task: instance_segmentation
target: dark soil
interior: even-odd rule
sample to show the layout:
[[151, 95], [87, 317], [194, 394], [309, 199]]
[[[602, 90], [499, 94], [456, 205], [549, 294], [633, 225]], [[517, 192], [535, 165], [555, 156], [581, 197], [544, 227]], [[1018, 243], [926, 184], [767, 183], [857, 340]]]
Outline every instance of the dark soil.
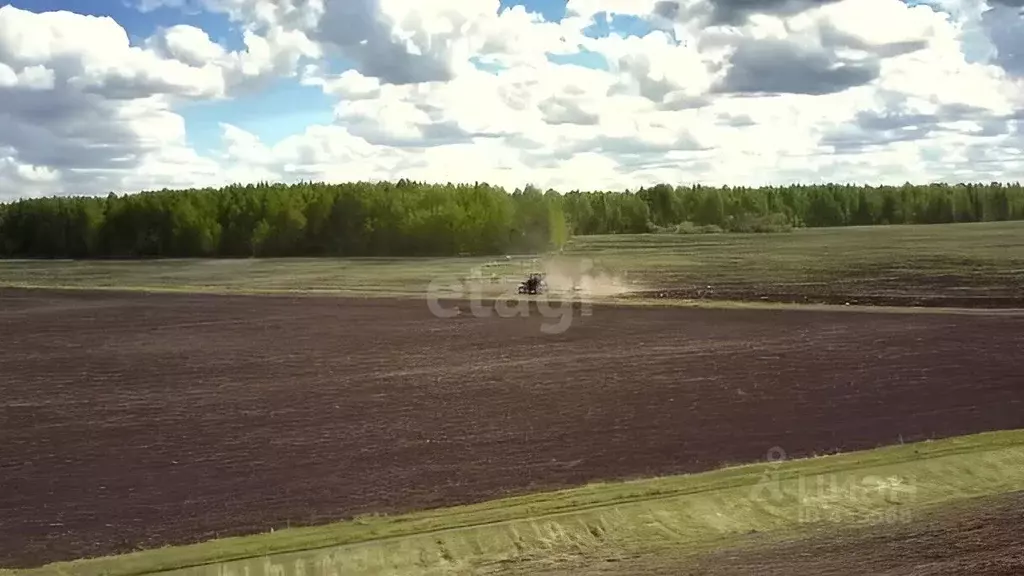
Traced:
[[686, 285], [657, 290], [645, 290], [631, 293], [628, 298], [667, 299], [805, 304], [941, 308], [999, 309], [1024, 309], [1024, 288], [992, 291], [991, 287], [972, 288], [961, 282], [944, 282], [940, 276], [927, 281], [907, 282], [902, 278], [897, 282], [874, 281], [869, 284], [837, 280], [800, 284], [759, 285], [743, 282], [733, 284], [723, 283], [708, 286]]
[[832, 268], [806, 272], [799, 282], [793, 279], [774, 281], [757, 280], [747, 275], [724, 277], [713, 275], [702, 281], [696, 281], [692, 278], [651, 278], [648, 289], [631, 294], [631, 298], [661, 298], [695, 300], [842, 305], [920, 307], [925, 308], [1024, 309], [1024, 271], [950, 256], [938, 257], [921, 257], [906, 261], [906, 255], [894, 255], [891, 262], [852, 263], [837, 257]]
[[776, 445], [790, 457], [1024, 426], [1024, 317], [1010, 316], [594, 307], [589, 317], [576, 312], [567, 331], [546, 334], [540, 326], [557, 322], [534, 311], [526, 317], [474, 317], [438, 318], [423, 301], [22, 291], [4, 289], [0, 299], [0, 566], [16, 567], [337, 520], [372, 512], [396, 512], [461, 503], [597, 480], [700, 471], [724, 464], [760, 460]]

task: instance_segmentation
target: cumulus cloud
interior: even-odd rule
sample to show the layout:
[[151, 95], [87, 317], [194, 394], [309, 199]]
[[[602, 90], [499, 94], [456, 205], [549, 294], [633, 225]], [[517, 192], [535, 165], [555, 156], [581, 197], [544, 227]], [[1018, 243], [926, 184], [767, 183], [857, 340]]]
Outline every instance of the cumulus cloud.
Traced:
[[742, 43], [731, 57], [729, 71], [717, 88], [724, 92], [753, 93], [786, 93], [819, 95], [837, 92], [873, 81], [880, 74], [880, 66], [876, 59], [846, 59], [819, 51], [807, 50], [788, 42], [775, 40]]
[[16, 151], [9, 147], [1, 147], [0, 152], [0, 201], [8, 201], [24, 197], [35, 197], [44, 195], [60, 184], [60, 175], [56, 170], [43, 166], [37, 166], [19, 161], [15, 156]]
[[1024, 0], [993, 0], [993, 6], [982, 14], [981, 24], [989, 36], [994, 52], [994, 61], [1006, 71], [1017, 76], [1024, 77]]
[[[406, 84], [447, 80], [472, 68], [467, 59], [477, 54], [484, 53], [511, 58], [535, 57], [544, 53], [564, 51], [566, 45], [572, 47], [572, 40], [564, 37], [574, 31], [556, 24], [543, 22], [520, 6], [499, 10], [500, 0], [436, 0], [429, 2], [413, 2], [409, 0], [191, 0], [207, 10], [224, 14], [269, 43], [267, 50], [276, 54], [292, 67], [303, 57], [316, 57], [323, 54], [352, 61], [359, 72], [389, 84]], [[145, 0], [144, 8], [150, 10], [159, 5], [177, 7], [184, 0]]]
[[[0, 7], [0, 194], [91, 193], [266, 180], [420, 179], [465, 182], [484, 180], [511, 188], [530, 183], [553, 188], [630, 188], [660, 182], [735, 184], [824, 180], [890, 182], [921, 179], [1021, 178], [1024, 168], [1018, 154], [1024, 146], [1024, 21], [1019, 0], [931, 0], [912, 6], [899, 0], [567, 0], [567, 18], [552, 23], [520, 6], [503, 8], [494, 0], [139, 0], [138, 8], [221, 12], [239, 28], [243, 48], [229, 51], [199, 27], [171, 21], [135, 45], [120, 22], [68, 12], [35, 13], [10, 6]], [[202, 155], [190, 147], [179, 105], [184, 101], [230, 99], [245, 92], [257, 98], [264, 85], [284, 79], [319, 89], [335, 101], [331, 123], [295, 127], [295, 134], [274, 143], [226, 122], [219, 148]], [[647, 20], [650, 33], [596, 37], [587, 30], [615, 15]]]
[[48, 85], [55, 89], [54, 82], [58, 82], [62, 91], [73, 90], [115, 99], [144, 97], [156, 94], [170, 94], [195, 97], [212, 97], [223, 93], [223, 78], [216, 69], [192, 66], [177, 60], [160, 58], [152, 52], [131, 46], [126, 31], [111, 18], [101, 18], [65, 12], [37, 14], [6, 5], [0, 8], [0, 62], [10, 69], [21, 69], [23, 73], [43, 75]]
[[[347, 2], [329, 2], [315, 32], [315, 37], [357, 61], [359, 68], [365, 73], [391, 83], [401, 84], [451, 79], [455, 62], [453, 43], [458, 40], [461, 28], [469, 23], [470, 16], [456, 10], [433, 9], [413, 10], [411, 5], [396, 2], [384, 4], [379, 0], [352, 0]], [[433, 7], [435, 3], [416, 3]]]
[[111, 18], [82, 15], [66, 11], [35, 13], [9, 5], [0, 7], [0, 149], [6, 149], [4, 186], [33, 188], [24, 179], [14, 180], [11, 174], [50, 174], [54, 176], [32, 181], [48, 183], [51, 193], [92, 193], [130, 189], [139, 185], [174, 183], [188, 187], [194, 181], [182, 175], [194, 169], [197, 181], [213, 177], [218, 169], [187, 148], [184, 120], [173, 110], [176, 104], [185, 100], [223, 99], [248, 80], [286, 73], [292, 57], [277, 50], [264, 38], [248, 33], [245, 51], [229, 52], [211, 40], [205, 31], [186, 25], [173, 25], [160, 31], [141, 45], [132, 45], [125, 29]]
[[105, 170], [131, 168], [140, 156], [158, 149], [162, 141], [185, 136], [181, 118], [171, 113], [163, 96], [213, 97], [224, 89], [219, 77], [177, 61], [161, 60], [152, 54], [129, 46], [127, 35], [113, 20], [65, 13], [35, 14], [7, 6], [0, 8], [0, 103], [0, 146], [13, 151], [12, 158], [25, 165], [46, 167], [51, 170]]
[[757, 14], [764, 14], [776, 16], [793, 16], [822, 5], [836, 2], [839, 0], [712, 0], [711, 22], [725, 24], [740, 24], [746, 21], [751, 16]]

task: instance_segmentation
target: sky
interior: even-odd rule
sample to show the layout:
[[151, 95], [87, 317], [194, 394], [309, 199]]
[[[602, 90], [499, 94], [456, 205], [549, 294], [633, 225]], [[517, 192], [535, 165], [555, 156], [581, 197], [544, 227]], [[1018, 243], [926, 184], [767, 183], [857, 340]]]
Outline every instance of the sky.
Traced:
[[867, 184], [1024, 180], [1024, 0], [103, 0], [16, 0], [0, 3], [0, 201], [51, 195], [87, 195], [258, 182], [414, 180], [436, 182], [487, 182], [511, 189], [530, 185], [559, 190], [627, 190], [659, 183], [753, 186], [824, 182]]

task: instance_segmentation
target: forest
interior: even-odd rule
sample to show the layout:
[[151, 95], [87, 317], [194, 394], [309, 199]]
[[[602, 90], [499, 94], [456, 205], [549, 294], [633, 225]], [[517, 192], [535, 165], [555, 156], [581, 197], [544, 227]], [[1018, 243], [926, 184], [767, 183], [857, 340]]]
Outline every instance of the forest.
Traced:
[[0, 257], [85, 258], [184, 257], [389, 256], [434, 256], [527, 253], [559, 248], [573, 235], [650, 233], [785, 232], [792, 228], [1024, 220], [1024, 191], [1019, 183], [905, 185], [901, 186], [803, 185], [752, 188], [660, 185], [623, 192], [542, 191], [532, 185], [511, 192], [486, 184], [431, 184], [402, 180], [397, 182], [328, 184], [320, 183], [234, 185], [219, 189], [165, 190], [99, 197], [77, 196], [22, 199], [0, 205]]

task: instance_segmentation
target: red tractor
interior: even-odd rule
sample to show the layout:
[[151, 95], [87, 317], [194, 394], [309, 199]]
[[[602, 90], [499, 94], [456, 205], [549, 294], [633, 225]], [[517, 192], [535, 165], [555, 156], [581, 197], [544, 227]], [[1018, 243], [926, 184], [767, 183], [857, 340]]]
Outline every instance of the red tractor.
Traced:
[[544, 275], [539, 273], [533, 273], [518, 286], [518, 294], [526, 294], [533, 295], [542, 294], [547, 291], [547, 286]]

